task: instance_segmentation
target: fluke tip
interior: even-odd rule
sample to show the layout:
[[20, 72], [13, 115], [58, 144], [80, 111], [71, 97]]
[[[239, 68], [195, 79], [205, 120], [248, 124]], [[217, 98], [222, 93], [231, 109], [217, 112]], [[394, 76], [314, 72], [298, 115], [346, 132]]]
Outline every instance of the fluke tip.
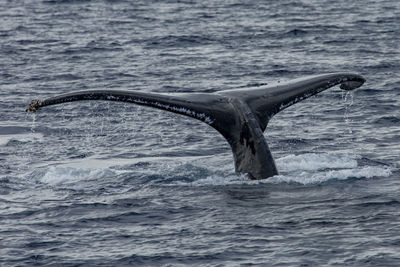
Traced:
[[30, 104], [26, 110], [26, 112], [34, 112], [39, 109], [39, 106], [40, 108], [42, 102], [40, 101], [42, 100], [33, 100]]

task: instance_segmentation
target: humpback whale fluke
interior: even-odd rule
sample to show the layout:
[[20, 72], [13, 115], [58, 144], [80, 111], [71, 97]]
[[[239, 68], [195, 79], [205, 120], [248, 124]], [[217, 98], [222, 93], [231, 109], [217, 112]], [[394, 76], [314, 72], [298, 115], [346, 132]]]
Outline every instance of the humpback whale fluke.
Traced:
[[235, 163], [236, 172], [246, 173], [253, 179], [264, 179], [278, 174], [274, 161], [263, 134], [270, 120], [275, 114], [296, 103], [336, 85], [341, 84], [340, 88], [346, 90], [352, 90], [361, 86], [366, 81], [362, 76], [350, 73], [334, 73], [315, 76], [292, 81], [288, 83], [261, 87], [232, 90], [226, 90], [213, 93], [176, 93], [172, 94], [162, 93], [147, 93], [131, 91], [101, 90], [90, 90], [70, 93], [52, 97], [42, 100], [33, 100], [26, 111], [33, 112], [44, 106], [83, 100], [102, 100], [126, 102], [152, 107], [188, 116], [205, 122], [222, 134], [231, 146]]

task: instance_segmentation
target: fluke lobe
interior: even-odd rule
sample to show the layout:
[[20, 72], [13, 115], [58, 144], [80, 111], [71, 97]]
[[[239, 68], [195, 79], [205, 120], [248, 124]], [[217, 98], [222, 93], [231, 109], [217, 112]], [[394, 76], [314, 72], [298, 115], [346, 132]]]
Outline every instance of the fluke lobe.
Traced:
[[148, 93], [133, 91], [97, 90], [80, 91], [56, 96], [41, 100], [33, 100], [26, 111], [33, 112], [44, 106], [83, 100], [102, 100], [126, 102], [152, 107], [188, 116], [205, 122], [222, 134], [231, 146], [234, 158], [236, 172], [247, 173], [251, 179], [264, 179], [278, 174], [275, 163], [263, 134], [270, 120], [275, 114], [296, 103], [336, 85], [341, 84], [340, 88], [346, 90], [352, 90], [361, 86], [366, 81], [362, 76], [351, 73], [332, 73], [295, 80], [288, 83], [269, 86], [232, 90], [226, 90], [213, 93], [176, 93], [172, 94], [160, 93]]

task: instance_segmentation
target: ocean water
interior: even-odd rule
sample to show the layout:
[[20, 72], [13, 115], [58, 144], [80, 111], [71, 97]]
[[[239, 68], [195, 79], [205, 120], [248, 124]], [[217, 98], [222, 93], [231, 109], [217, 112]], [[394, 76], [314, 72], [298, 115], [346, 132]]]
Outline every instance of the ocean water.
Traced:
[[[359, 1], [330, 0], [236, 1], [154, 1], [82, 1], [72, 0], [14, 1], [0, 0], [0, 266], [234, 266], [243, 265], [282, 266], [400, 266], [400, 4], [397, 0]], [[212, 92], [288, 81], [300, 77], [347, 70], [361, 74], [368, 80], [361, 88], [347, 93], [336, 87], [299, 103], [276, 115], [269, 124], [265, 136], [275, 158], [280, 174], [262, 181], [254, 181], [235, 173], [231, 151], [225, 139], [206, 124], [175, 114], [130, 104], [91, 101], [52, 106], [33, 114], [24, 113], [31, 100], [68, 92], [89, 89], [114, 89], [150, 92]]]

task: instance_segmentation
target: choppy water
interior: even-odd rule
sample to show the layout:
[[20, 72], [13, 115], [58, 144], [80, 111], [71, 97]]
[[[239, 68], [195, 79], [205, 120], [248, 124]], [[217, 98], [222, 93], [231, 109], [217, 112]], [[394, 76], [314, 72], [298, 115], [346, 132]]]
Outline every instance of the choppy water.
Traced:
[[[184, 265], [233, 266], [237, 265], [306, 266], [398, 266], [400, 262], [400, 144], [400, 4], [397, 0], [363, 1], [255, 1], [149, 1], [76, 1], [72, 0], [26, 1], [0, 1], [0, 266], [61, 265], [65, 266]], [[336, 87], [295, 105], [279, 114], [271, 121], [265, 134], [281, 174], [264, 181], [249, 181], [246, 177], [235, 174], [230, 149], [224, 139], [207, 125], [182, 116], [129, 104], [97, 102], [68, 104], [46, 108], [35, 114], [23, 112], [30, 100], [82, 89], [128, 89], [149, 92], [208, 92], [289, 80], [305, 76], [338, 71], [350, 71], [362, 74], [368, 80], [364, 86], [348, 95]]]

